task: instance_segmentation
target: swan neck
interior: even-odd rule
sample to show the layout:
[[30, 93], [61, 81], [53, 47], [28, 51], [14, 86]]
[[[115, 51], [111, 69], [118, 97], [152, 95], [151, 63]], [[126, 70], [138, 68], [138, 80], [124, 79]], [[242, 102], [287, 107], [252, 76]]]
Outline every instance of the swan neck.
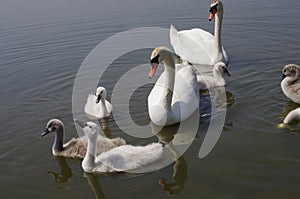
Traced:
[[214, 69], [213, 70], [213, 75], [215, 79], [219, 86], [220, 85], [225, 84], [225, 81], [221, 74], [218, 70]]
[[295, 83], [299, 78], [298, 79], [299, 73], [299, 71], [297, 71], [295, 76], [290, 76], [286, 77], [282, 80], [282, 84], [285, 85], [290, 85]]
[[222, 52], [221, 34], [222, 23], [223, 17], [223, 8], [220, 4], [219, 8], [220, 7], [217, 13], [216, 12], [215, 21], [214, 35], [215, 43], [215, 49], [218, 49], [218, 52]]
[[165, 61], [164, 61], [166, 77], [165, 81], [165, 90], [163, 102], [165, 105], [165, 107], [169, 113], [170, 109], [171, 111], [171, 106], [173, 93], [175, 80], [175, 63], [173, 58], [170, 54]]
[[58, 128], [55, 134], [55, 139], [52, 149], [53, 147], [53, 151], [58, 152], [60, 152], [64, 150], [63, 144], [64, 142], [64, 129], [62, 126]]
[[96, 142], [97, 138], [93, 139], [88, 138], [88, 141], [86, 154], [84, 158], [83, 162], [86, 166], [91, 168], [93, 167], [95, 163], [96, 149]]
[[106, 99], [104, 98], [102, 98], [99, 103], [100, 103], [100, 112], [102, 110], [105, 115], [107, 112], [106, 103]]

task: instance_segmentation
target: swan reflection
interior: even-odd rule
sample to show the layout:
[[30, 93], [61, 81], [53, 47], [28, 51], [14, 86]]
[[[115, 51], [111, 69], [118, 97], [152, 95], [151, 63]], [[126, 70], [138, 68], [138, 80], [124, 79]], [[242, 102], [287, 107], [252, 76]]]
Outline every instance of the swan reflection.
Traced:
[[73, 175], [71, 168], [68, 165], [66, 161], [66, 158], [61, 156], [53, 156], [55, 160], [56, 160], [58, 164], [60, 169], [60, 173], [59, 173], [52, 171], [48, 171], [48, 172], [53, 178], [57, 183], [65, 183], [70, 181], [70, 179]]

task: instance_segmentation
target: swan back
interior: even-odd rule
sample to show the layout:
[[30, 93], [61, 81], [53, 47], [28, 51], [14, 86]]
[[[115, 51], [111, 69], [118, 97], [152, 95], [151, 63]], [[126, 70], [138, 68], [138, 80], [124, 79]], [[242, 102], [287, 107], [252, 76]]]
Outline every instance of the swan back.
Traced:
[[82, 127], [84, 132], [88, 139], [88, 143], [87, 152], [82, 163], [82, 168], [87, 172], [110, 172], [127, 171], [139, 168], [145, 165], [147, 165], [159, 160], [162, 156], [163, 150], [161, 143], [156, 143], [150, 144], [146, 146], [137, 146], [125, 145], [117, 147], [101, 154], [96, 157], [95, 153], [97, 146], [96, 141], [99, 133], [99, 129], [95, 123], [91, 122], [86, 123], [76, 120], [77, 123]]
[[114, 172], [129, 171], [135, 169], [137, 169], [155, 162], [161, 159], [163, 153], [163, 149], [162, 144], [158, 143], [153, 143], [145, 146], [140, 146], [124, 145], [113, 149], [102, 154], [96, 158], [96, 162], [94, 171], [99, 172]]
[[298, 109], [295, 109], [289, 112], [287, 116], [285, 118], [283, 122], [284, 123], [286, 124], [292, 122], [294, 120], [299, 120], [300, 118], [300, 108], [296, 108]]

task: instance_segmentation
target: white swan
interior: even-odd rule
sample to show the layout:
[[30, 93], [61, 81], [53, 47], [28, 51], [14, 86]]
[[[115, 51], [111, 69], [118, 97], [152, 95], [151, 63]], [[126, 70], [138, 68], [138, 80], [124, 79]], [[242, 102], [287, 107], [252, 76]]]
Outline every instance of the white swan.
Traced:
[[[55, 133], [55, 138], [54, 143], [52, 147], [52, 154], [56, 156], [61, 156], [73, 158], [77, 158], [81, 159], [84, 158], [86, 151], [86, 147], [88, 140], [86, 136], [83, 136], [78, 138], [74, 138], [69, 141], [65, 143], [64, 142], [64, 126], [62, 121], [58, 119], [52, 119], [47, 123], [46, 128], [42, 134], [41, 135], [42, 137], [50, 133]], [[127, 144], [126, 143], [125, 139], [119, 138], [110, 139], [100, 136], [99, 136], [97, 140], [97, 144], [98, 146], [97, 150], [97, 154], [100, 154], [106, 151], [119, 146]]]
[[219, 0], [214, 0], [211, 4], [209, 20], [211, 21], [215, 16], [215, 24], [214, 35], [204, 30], [196, 28], [189, 30], [177, 31], [175, 27], [171, 24], [170, 31], [170, 40], [176, 54], [180, 56], [184, 60], [189, 62], [193, 64], [210, 65], [214, 65], [218, 62], [223, 62], [228, 64], [228, 57], [226, 52], [222, 46], [221, 37], [221, 29], [223, 17], [223, 3]]
[[155, 85], [151, 91], [148, 97], [148, 109], [150, 118], [153, 123], [157, 125], [164, 126], [174, 124], [185, 120], [195, 112], [199, 107], [199, 92], [196, 75], [194, 71], [190, 65], [178, 64], [175, 65], [173, 55], [170, 50], [165, 47], [159, 47], [154, 49], [151, 55], [151, 67], [150, 69], [149, 78], [153, 77], [160, 62], [163, 62], [165, 70], [160, 76]]
[[293, 64], [289, 64], [285, 66], [284, 67], [282, 71], [283, 75], [282, 76], [283, 78], [281, 82], [281, 87], [283, 92], [286, 96], [287, 97], [294, 102], [300, 104], [300, 83], [295, 83], [300, 77], [300, 67], [297, 65]]
[[112, 110], [112, 106], [111, 103], [106, 100], [106, 97], [107, 93], [105, 88], [103, 87], [98, 87], [94, 95], [89, 94], [87, 100], [87, 102], [84, 109], [85, 113], [86, 113], [89, 115], [99, 119], [106, 117], [107, 117], [111, 114]]
[[85, 172], [118, 172], [127, 171], [139, 168], [148, 165], [157, 161], [161, 159], [163, 152], [163, 146], [159, 143], [154, 143], [144, 146], [139, 146], [125, 145], [114, 148], [106, 152], [96, 156], [96, 152], [97, 148], [96, 141], [98, 136], [99, 130], [98, 126], [92, 122], [83, 122], [78, 120], [74, 120], [78, 125], [82, 127], [84, 132], [88, 138], [87, 152], [84, 158], [82, 163], [82, 167]]
[[215, 64], [213, 70], [213, 76], [203, 75], [197, 75], [197, 78], [199, 90], [206, 90], [206, 89], [215, 87], [224, 86], [226, 85], [226, 82], [224, 78], [223, 79], [223, 74], [225, 74], [229, 76], [231, 76], [227, 68], [225, 63], [221, 62], [219, 62]]

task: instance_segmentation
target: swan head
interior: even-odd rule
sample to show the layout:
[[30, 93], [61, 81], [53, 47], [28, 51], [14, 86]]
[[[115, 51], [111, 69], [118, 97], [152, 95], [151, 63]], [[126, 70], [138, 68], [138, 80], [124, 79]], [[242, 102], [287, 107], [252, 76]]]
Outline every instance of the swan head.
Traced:
[[172, 54], [171, 50], [166, 47], [158, 47], [154, 49], [151, 54], [150, 61], [151, 66], [150, 69], [149, 76], [150, 80], [154, 76], [156, 71], [159, 64], [159, 63], [164, 62], [169, 59]]
[[99, 132], [99, 128], [95, 123], [91, 122], [85, 122], [75, 119], [74, 121], [82, 128], [85, 134], [88, 138], [93, 139], [97, 138], [97, 136]]
[[219, 62], [214, 65], [214, 69], [220, 73], [221, 74], [225, 74], [230, 77], [231, 75], [228, 70], [225, 63], [223, 62]]
[[62, 130], [64, 126], [62, 121], [58, 119], [52, 119], [50, 120], [49, 120], [44, 131], [43, 131], [41, 135], [42, 137], [50, 133], [55, 133], [60, 130]]
[[107, 93], [105, 88], [103, 87], [98, 87], [96, 90], [95, 95], [97, 98], [96, 99], [96, 103], [100, 103], [98, 102], [102, 99], [106, 99], [106, 97]]
[[210, 6], [209, 13], [210, 11], [209, 20], [209, 21], [213, 20], [215, 16], [215, 14], [219, 12], [223, 12], [223, 5], [221, 1], [217, 0], [213, 0], [213, 1]]
[[299, 75], [300, 75], [300, 73], [298, 73], [300, 71], [300, 67], [298, 65], [294, 64], [287, 64], [289, 65], [285, 65], [282, 70], [282, 80], [286, 77], [295, 77], [297, 73]]

